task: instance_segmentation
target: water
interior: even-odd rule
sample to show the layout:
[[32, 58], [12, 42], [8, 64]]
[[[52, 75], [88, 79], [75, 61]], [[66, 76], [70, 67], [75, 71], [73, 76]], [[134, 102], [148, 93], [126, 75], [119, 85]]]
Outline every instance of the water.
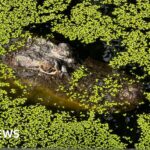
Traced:
[[[33, 105], [38, 103], [45, 106], [49, 109], [56, 111], [57, 110], [62, 111], [60, 110], [70, 111], [68, 112], [74, 111], [73, 115], [74, 115], [80, 119], [79, 116], [79, 112], [89, 112], [87, 111], [91, 109], [88, 107], [82, 106], [78, 100], [74, 101], [70, 101], [68, 97], [64, 94], [56, 91], [61, 82], [64, 83], [63, 79], [57, 80], [57, 77], [52, 77], [46, 76], [41, 80], [42, 77], [31, 77], [33, 76], [26, 78], [24, 77], [22, 78], [18, 76], [21, 80], [22, 83], [27, 85], [29, 93], [28, 92], [27, 97], [28, 99], [26, 104], [29, 105]], [[138, 129], [137, 122], [137, 114], [140, 114], [144, 112], [149, 113], [150, 108], [150, 104], [147, 100], [146, 103], [142, 105], [141, 106], [137, 105], [130, 110], [125, 112], [118, 113], [118, 114], [113, 113], [98, 115], [97, 113], [96, 117], [101, 119], [103, 123], [108, 123], [110, 128], [111, 129], [112, 129], [114, 133], [120, 136], [122, 141], [126, 143], [127, 143], [129, 148], [133, 148], [135, 143], [138, 141], [140, 134], [140, 130]], [[85, 48], [83, 52], [81, 52], [81, 56], [85, 59], [83, 59], [83, 63], [84, 65], [88, 65], [89, 69], [92, 69], [95, 73], [99, 73], [100, 80], [110, 73], [119, 72], [115, 70], [113, 70], [109, 67], [107, 63], [102, 62], [94, 60], [95, 59], [99, 59], [99, 55], [95, 56], [95, 52], [99, 51], [99, 46], [95, 45], [96, 47], [94, 53], [89, 51], [87, 55], [91, 55], [94, 59], [86, 59], [85, 53], [87, 49]], [[126, 140], [126, 139], [122, 137], [125, 136], [130, 137], [132, 141], [131, 143]], [[49, 80], [53, 80], [50, 85], [47, 85]], [[93, 50], [93, 45], [91, 45], [91, 49]], [[94, 76], [91, 80], [91, 82], [94, 78]], [[30, 85], [31, 83], [32, 87], [28, 85]], [[21, 75], [25, 75], [24, 73]], [[47, 78], [45, 81], [45, 77]]]

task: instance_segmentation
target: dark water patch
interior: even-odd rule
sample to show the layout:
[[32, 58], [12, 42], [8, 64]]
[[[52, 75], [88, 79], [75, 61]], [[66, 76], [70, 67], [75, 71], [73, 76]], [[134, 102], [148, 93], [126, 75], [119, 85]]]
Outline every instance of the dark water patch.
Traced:
[[80, 58], [85, 59], [89, 57], [93, 58], [92, 59], [101, 61], [103, 59], [102, 56], [104, 51], [103, 42], [99, 41], [101, 40], [96, 40], [96, 42], [84, 45], [83, 44], [83, 49], [80, 50], [82, 51], [78, 51]]
[[136, 30], [132, 27], [126, 27], [124, 30], [127, 32], [132, 32]]
[[101, 15], [106, 15], [114, 18], [116, 16], [112, 14], [112, 13], [116, 7], [116, 5], [112, 4], [102, 4], [102, 1], [100, 0], [90, 0], [91, 3], [95, 5], [99, 6], [101, 7], [97, 10], [99, 11], [103, 14]]
[[150, 17], [146, 17], [142, 19], [148, 23], [150, 22]]
[[121, 41], [122, 43], [122, 38], [118, 38], [120, 39], [115, 39], [110, 41], [110, 45], [107, 45], [104, 41], [103, 46], [103, 50], [104, 50], [102, 54], [102, 57], [104, 62], [108, 62], [114, 58], [116, 55], [117, 57], [117, 53], [120, 52], [125, 52], [126, 51], [125, 46], [120, 45], [122, 44]]
[[37, 2], [37, 6], [40, 6], [38, 5], [42, 6], [45, 0], [36, 0]]
[[[112, 117], [112, 119], [108, 120], [108, 117], [105, 117], [106, 121], [109, 125], [110, 129], [112, 129], [114, 133], [120, 136], [121, 137], [121, 141], [129, 145], [128, 146], [127, 148], [134, 148], [134, 143], [137, 143], [140, 136], [140, 132], [137, 125], [137, 117], [135, 113], [133, 112], [135, 111], [130, 111], [132, 112], [129, 112], [125, 114], [114, 114], [110, 117]], [[131, 140], [127, 140], [126, 137], [129, 137], [130, 139]]]
[[28, 26], [24, 27], [23, 31], [24, 30], [25, 31], [30, 31], [30, 33], [32, 33], [36, 36], [40, 36], [47, 37], [45, 36], [51, 33], [50, 27], [51, 29], [51, 23], [52, 22], [48, 21], [44, 23], [30, 24]]
[[[120, 52], [125, 51], [125, 47], [122, 47], [121, 43], [122, 45], [122, 40], [123, 40], [120, 36], [120, 38], [112, 40], [110, 41], [112, 42], [110, 42], [113, 47], [117, 49], [118, 47], [118, 52]], [[119, 48], [120, 48], [120, 49], [119, 50]]]
[[103, 42], [98, 39], [94, 42], [89, 44], [83, 44], [81, 45], [80, 43], [80, 49], [76, 48], [76, 46], [77, 45], [72, 42], [72, 44], [76, 49], [78, 54], [79, 54], [80, 58], [85, 59], [88, 57], [92, 57], [90, 58], [97, 60], [101, 62], [108, 62], [117, 55], [118, 52], [122, 52], [126, 51], [124, 46], [121, 45], [122, 39], [123, 38], [118, 38], [120, 39], [115, 39], [110, 42], [110, 45], [108, 45], [104, 42]]
[[[112, 113], [100, 115], [97, 114], [96, 117], [101, 119], [102, 123], [108, 123], [110, 128], [113, 132], [112, 133], [119, 135], [121, 137], [121, 141], [127, 144], [128, 144], [127, 148], [135, 148], [134, 145], [136, 142], [137, 144], [141, 134], [141, 130], [138, 126], [137, 121], [138, 118], [137, 115], [145, 113], [150, 113], [150, 101], [149, 101], [146, 99], [144, 99], [144, 103], [140, 105], [139, 105], [134, 109], [125, 113], [116, 113], [118, 114]], [[129, 141], [126, 137], [130, 138], [130, 140]]]
[[62, 12], [66, 15], [67, 15], [67, 16], [70, 20], [70, 16], [72, 8], [78, 4], [79, 3], [83, 1], [81, 0], [72, 0], [68, 6], [67, 9]]
[[128, 64], [124, 67], [120, 68], [123, 70], [125, 70], [126, 73], [130, 75], [133, 75], [144, 76], [145, 72], [144, 71], [144, 67], [140, 66], [138, 65], [140, 64], [135, 63], [133, 64]]
[[107, 15], [114, 18], [116, 16], [112, 14], [112, 13], [116, 7], [114, 4], [102, 4], [100, 10], [103, 15]]
[[137, 0], [127, 0], [128, 4], [136, 4], [137, 2]]
[[91, 3], [95, 5], [101, 5], [101, 0], [90, 0]]
[[147, 113], [148, 115], [150, 112], [150, 100], [147, 100], [145, 97], [144, 102], [144, 103], [139, 106], [137, 106], [137, 108], [134, 112], [134, 113], [139, 114]]
[[145, 92], [150, 92], [150, 76], [147, 76], [143, 81], [143, 87]]

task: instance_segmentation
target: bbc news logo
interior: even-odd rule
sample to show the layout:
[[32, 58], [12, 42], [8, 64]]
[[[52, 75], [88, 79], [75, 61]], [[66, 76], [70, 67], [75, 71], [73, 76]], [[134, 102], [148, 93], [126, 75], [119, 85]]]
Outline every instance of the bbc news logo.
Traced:
[[19, 138], [19, 130], [0, 130], [0, 139], [3, 138], [17, 138], [15, 139]]

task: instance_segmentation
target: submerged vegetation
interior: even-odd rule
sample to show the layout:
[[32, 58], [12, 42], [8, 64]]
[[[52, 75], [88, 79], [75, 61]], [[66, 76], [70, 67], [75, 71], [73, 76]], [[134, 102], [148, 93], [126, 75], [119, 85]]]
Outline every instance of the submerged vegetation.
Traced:
[[[105, 47], [111, 47], [112, 56], [108, 64], [114, 69], [124, 70], [124, 74], [119, 71], [100, 78], [94, 78], [92, 73], [84, 66], [79, 67], [72, 75], [68, 84], [60, 86], [60, 91], [65, 92], [71, 101], [78, 101], [89, 109], [86, 113], [81, 112], [75, 115], [67, 111], [50, 110], [45, 106], [38, 104], [33, 105], [28, 103], [28, 87], [20, 82], [15, 75], [15, 72], [1, 61], [0, 64], [0, 130], [18, 129], [20, 135], [18, 139], [12, 138], [6, 138], [0, 137], [0, 148], [8, 147], [9, 148], [23, 147], [28, 148], [44, 147], [51, 148], [82, 148], [119, 149], [132, 148], [149, 150], [150, 144], [149, 136], [150, 126], [150, 122], [149, 109], [146, 113], [144, 109], [135, 115], [139, 131], [140, 129], [139, 137], [136, 141], [132, 140], [129, 136], [123, 137], [112, 129], [110, 124], [102, 121], [100, 115], [118, 113], [119, 115], [132, 105], [139, 105], [139, 103], [146, 103], [146, 99], [150, 101], [149, 79], [150, 75], [150, 22], [150, 4], [149, 0], [140, 0], [136, 1], [130, 0], [81, 0], [75, 2], [72, 0], [42, 0], [44, 1], [34, 0], [1, 0], [0, 5], [0, 58], [13, 51], [19, 51], [24, 44], [27, 38], [35, 35], [42, 36], [48, 39], [57, 38], [59, 34], [64, 39], [71, 43], [79, 43], [83, 46], [99, 42], [104, 46], [99, 48], [99, 53], [106, 52]], [[147, 87], [142, 89], [142, 88], [146, 83]], [[93, 82], [88, 82], [90, 77]]]

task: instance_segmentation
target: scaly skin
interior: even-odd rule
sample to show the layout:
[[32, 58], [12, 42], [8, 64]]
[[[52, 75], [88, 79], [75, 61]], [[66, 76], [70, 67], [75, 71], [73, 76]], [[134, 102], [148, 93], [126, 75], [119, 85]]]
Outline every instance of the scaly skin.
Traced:
[[42, 38], [34, 38], [32, 39], [28, 39], [25, 47], [21, 49], [18, 53], [12, 54], [11, 57], [9, 64], [16, 68], [19, 67], [25, 68], [28, 69], [37, 70], [45, 74], [51, 75], [55, 75], [58, 74], [62, 76], [63, 74], [67, 74], [67, 67], [75, 63], [73, 56], [72, 57], [72, 52], [68, 44], [64, 43], [60, 43], [58, 46], [53, 43], [50, 41], [46, 41], [46, 39]]

